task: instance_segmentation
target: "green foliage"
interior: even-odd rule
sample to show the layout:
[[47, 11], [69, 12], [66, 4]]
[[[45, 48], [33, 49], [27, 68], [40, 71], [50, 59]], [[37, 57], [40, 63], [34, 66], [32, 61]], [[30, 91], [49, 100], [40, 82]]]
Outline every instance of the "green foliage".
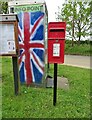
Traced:
[[5, 14], [8, 12], [8, 3], [0, 0], [0, 14], [6, 13]]
[[[75, 40], [79, 40], [79, 41], [86, 37], [90, 35], [90, 30], [89, 32], [90, 26], [90, 20], [91, 22], [90, 18], [91, 10], [90, 11], [90, 6], [89, 2], [79, 2], [75, 1], [77, 2], [68, 2], [67, 4], [63, 4], [63, 7], [61, 11], [61, 18], [64, 22], [65, 20], [67, 24], [67, 37], [69, 38], [73, 38]], [[73, 33], [74, 31], [74, 35]]]
[[[89, 69], [85, 69], [74, 67], [67, 66], [63, 65], [58, 65], [58, 76], [64, 76], [68, 78], [69, 82], [69, 90], [58, 89], [57, 92], [57, 102], [56, 106], [53, 106], [53, 89], [51, 88], [37, 88], [27, 87], [23, 85], [20, 86], [20, 94], [17, 96], [14, 95], [13, 76], [12, 67], [12, 63], [11, 58], [3, 58], [2, 61], [2, 104], [2, 117], [5, 118], [90, 118], [90, 71]], [[49, 74], [53, 76], [53, 65], [50, 65], [50, 70]], [[6, 69], [7, 67], [7, 71]]]

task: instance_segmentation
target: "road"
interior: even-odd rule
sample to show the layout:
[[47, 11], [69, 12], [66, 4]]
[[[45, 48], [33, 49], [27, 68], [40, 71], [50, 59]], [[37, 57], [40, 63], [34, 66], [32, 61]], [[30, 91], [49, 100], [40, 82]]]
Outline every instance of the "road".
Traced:
[[71, 55], [65, 55], [65, 58], [64, 65], [68, 65], [80, 67], [85, 68], [92, 69], [92, 64], [91, 63], [92, 59], [92, 55], [91, 57], [89, 56], [85, 56]]

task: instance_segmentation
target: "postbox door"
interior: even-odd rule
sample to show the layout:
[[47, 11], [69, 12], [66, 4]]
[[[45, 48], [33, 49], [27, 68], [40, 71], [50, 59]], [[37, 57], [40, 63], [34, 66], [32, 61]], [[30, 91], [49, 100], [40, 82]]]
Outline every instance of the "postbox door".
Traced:
[[54, 40], [49, 40], [48, 43], [48, 62], [51, 63], [60, 63], [58, 64], [63, 63], [64, 63], [64, 49], [65, 45], [64, 47], [65, 41], [66, 40], [59, 40], [57, 43], [56, 40], [52, 39]]

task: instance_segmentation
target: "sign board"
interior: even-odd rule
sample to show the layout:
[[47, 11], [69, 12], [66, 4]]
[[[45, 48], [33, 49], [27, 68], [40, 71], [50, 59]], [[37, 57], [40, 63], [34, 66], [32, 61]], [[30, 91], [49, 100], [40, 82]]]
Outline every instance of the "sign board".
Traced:
[[2, 14], [4, 15], [0, 15], [0, 32], [1, 36], [0, 37], [0, 56], [12, 56], [13, 69], [14, 79], [14, 87], [15, 95], [18, 95], [19, 91], [19, 78], [18, 63], [18, 50], [19, 52], [18, 47], [19, 49], [18, 44], [18, 20], [17, 15], [11, 14], [12, 15], [6, 14]]
[[0, 41], [0, 55], [9, 55], [10, 56], [19, 54], [18, 53], [18, 39], [17, 24], [18, 20], [16, 15], [0, 15], [0, 34], [1, 32]]
[[27, 12], [34, 11], [32, 12], [37, 11], [43, 11], [43, 6], [38, 4], [39, 5], [36, 4], [34, 5], [27, 5], [23, 6], [25, 5], [21, 6], [15, 6], [14, 11], [14, 13], [18, 13], [22, 11], [23, 12]]
[[13, 13], [26, 12], [30, 12], [41, 11], [45, 13], [46, 13], [46, 17], [47, 17], [47, 13], [48, 15], [46, 4], [44, 0], [25, 0], [27, 1], [22, 0], [18, 0], [16, 1], [12, 1], [8, 2], [9, 12], [9, 13]]

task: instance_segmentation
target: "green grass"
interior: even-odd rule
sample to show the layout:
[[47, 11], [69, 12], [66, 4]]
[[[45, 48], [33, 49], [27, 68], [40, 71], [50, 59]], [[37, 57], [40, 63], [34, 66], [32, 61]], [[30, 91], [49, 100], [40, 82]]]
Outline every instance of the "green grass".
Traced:
[[[40, 88], [26, 87], [25, 85], [21, 85], [20, 88], [20, 94], [17, 96], [14, 95], [14, 88], [12, 66], [12, 62], [10, 58], [3, 58], [2, 63], [3, 63], [2, 66], [2, 114], [3, 118], [89, 118], [90, 116], [90, 69], [86, 69], [61, 65], [58, 66], [58, 76], [62, 76], [62, 75], [68, 78], [69, 82], [69, 90], [58, 89], [57, 92], [57, 102], [56, 106], [53, 106], [53, 89], [51, 88]], [[50, 70], [49, 72], [52, 77], [53, 75], [53, 65], [50, 65]]]
[[79, 46], [78, 46], [76, 42], [74, 42], [74, 46], [72, 48], [71, 43], [71, 41], [67, 40], [65, 46], [65, 54], [79, 55], [83, 55], [86, 56], [84, 55], [88, 56], [92, 55], [92, 48], [91, 50], [92, 44], [87, 43], [83, 43], [83, 40]]

